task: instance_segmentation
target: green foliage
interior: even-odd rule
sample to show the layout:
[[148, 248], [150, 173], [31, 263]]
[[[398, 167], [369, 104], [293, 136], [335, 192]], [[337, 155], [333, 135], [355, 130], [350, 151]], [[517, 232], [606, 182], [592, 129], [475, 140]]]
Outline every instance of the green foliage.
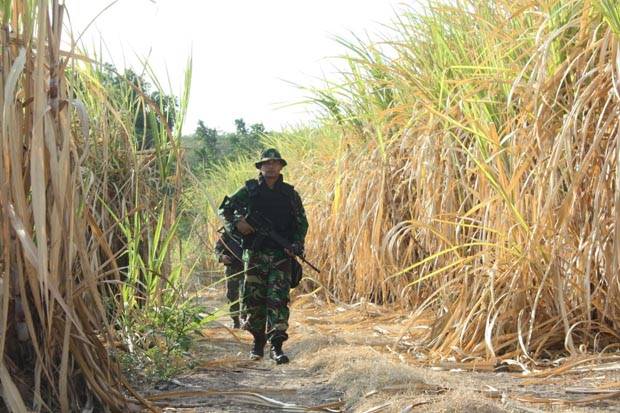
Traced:
[[[203, 307], [187, 294], [189, 280], [195, 267], [195, 263], [185, 274], [183, 270], [183, 263], [179, 262], [167, 270], [165, 264], [172, 254], [171, 247], [172, 240], [178, 239], [177, 229], [180, 221], [178, 217], [168, 230], [164, 230], [165, 209], [159, 209], [158, 218], [154, 226], [144, 226], [145, 215], [138, 212], [118, 223], [128, 241], [126, 253], [128, 261], [127, 277], [120, 290], [124, 306], [123, 311], [117, 321], [117, 326], [129, 351], [119, 357], [127, 369], [137, 373], [141, 372], [147, 380], [163, 379], [168, 378], [191, 366], [188, 353], [195, 336], [203, 325], [213, 320], [213, 316], [205, 316]], [[162, 205], [167, 204], [164, 198]]]
[[136, 311], [122, 318], [119, 322], [125, 343], [129, 343], [127, 351], [119, 352], [118, 356], [124, 369], [134, 377], [140, 377], [149, 381], [155, 381], [169, 378], [188, 368], [194, 367], [190, 354], [195, 335], [200, 333], [201, 328], [214, 319], [216, 315], [205, 315], [204, 308], [197, 304], [194, 300], [188, 299], [183, 300], [183, 296], [176, 296], [180, 303], [174, 301], [167, 305], [149, 307], [141, 311]]
[[[100, 190], [93, 194], [94, 211], [98, 211], [111, 224], [114, 243], [111, 248], [119, 268], [118, 281], [111, 283], [108, 309], [125, 351], [116, 355], [128, 367], [152, 377], [168, 377], [187, 365], [187, 352], [200, 325], [211, 318], [202, 316], [203, 309], [188, 296], [188, 280], [194, 269], [185, 270], [181, 261], [174, 254], [174, 246], [179, 242], [178, 231], [181, 213], [178, 204], [182, 191], [181, 171], [177, 161], [180, 148], [179, 135], [187, 105], [191, 73], [191, 59], [185, 77], [185, 89], [180, 100], [175, 96], [165, 92], [146, 64], [143, 76], [129, 70], [120, 75], [113, 66], [105, 64], [94, 67], [86, 67], [73, 73], [75, 94], [83, 102], [95, 125], [105, 134], [101, 138], [102, 145], [94, 145], [90, 154], [94, 163], [101, 162], [106, 174]], [[113, 116], [102, 111], [101, 106], [110, 108]]]
[[217, 146], [218, 134], [217, 129], [207, 128], [202, 120], [199, 120], [198, 125], [194, 134], [194, 138], [199, 142], [200, 146], [196, 149], [196, 153], [199, 159], [200, 164], [204, 165], [219, 157], [219, 150]]
[[125, 111], [133, 115], [134, 135], [138, 149], [149, 149], [155, 146], [161, 135], [168, 134], [175, 125], [175, 121], [180, 109], [177, 97], [164, 93], [158, 87], [153, 90], [153, 85], [141, 74], [137, 73], [131, 69], [126, 69], [122, 75], [113, 65], [106, 63], [101, 66], [97, 72], [100, 84], [106, 89], [113, 100], [125, 103]]
[[237, 147], [233, 149], [233, 153], [237, 154], [242, 151], [245, 152], [258, 152], [262, 147], [260, 139], [267, 134], [262, 123], [252, 124], [249, 129], [247, 128], [244, 120], [241, 118], [235, 120], [236, 132], [232, 137], [233, 141], [237, 143]]
[[199, 120], [197, 128], [193, 134], [184, 137], [184, 145], [187, 151], [186, 159], [192, 171], [198, 173], [213, 169], [217, 164], [260, 152], [263, 148], [262, 139], [273, 134], [265, 130], [263, 123], [255, 123], [248, 127], [243, 119], [235, 119], [235, 132], [220, 132], [213, 128], [207, 127], [203, 121]]
[[620, 36], [620, 5], [617, 0], [600, 0], [599, 6], [602, 13], [604, 19], [607, 23], [612, 29], [617, 36]]

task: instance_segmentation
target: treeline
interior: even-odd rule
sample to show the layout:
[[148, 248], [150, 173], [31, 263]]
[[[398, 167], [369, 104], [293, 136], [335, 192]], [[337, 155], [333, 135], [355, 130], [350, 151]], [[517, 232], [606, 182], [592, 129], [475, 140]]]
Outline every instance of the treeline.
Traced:
[[[157, 144], [157, 137], [171, 132], [175, 126], [176, 115], [179, 110], [179, 102], [177, 96], [162, 93], [160, 88], [148, 81], [145, 76], [131, 69], [126, 69], [121, 72], [113, 64], [105, 63], [96, 72], [99, 83], [106, 89], [108, 94], [116, 96], [118, 100], [127, 102], [126, 110], [134, 115], [132, 136], [137, 150], [152, 150]], [[266, 130], [262, 122], [247, 125], [243, 118], [234, 119], [235, 128], [233, 132], [220, 131], [205, 124], [204, 120], [199, 120], [194, 133], [182, 137], [182, 145], [185, 150], [185, 159], [193, 173], [206, 172], [209, 168], [221, 161], [234, 160], [240, 156], [257, 152], [262, 149], [261, 139], [273, 134]]]
[[245, 155], [259, 151], [262, 147], [261, 139], [272, 134], [271, 132], [267, 131], [262, 123], [255, 123], [248, 126], [242, 117], [234, 120], [235, 128], [235, 132], [223, 132], [205, 125], [204, 121], [199, 120], [194, 133], [183, 137], [183, 147], [185, 148], [186, 160], [194, 173], [206, 172], [209, 168], [222, 161], [236, 159], [241, 155]]

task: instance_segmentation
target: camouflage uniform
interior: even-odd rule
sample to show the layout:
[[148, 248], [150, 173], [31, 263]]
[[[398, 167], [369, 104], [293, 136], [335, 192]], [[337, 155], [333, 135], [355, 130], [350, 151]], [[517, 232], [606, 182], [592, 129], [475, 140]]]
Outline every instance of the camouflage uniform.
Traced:
[[247, 250], [244, 256], [246, 267], [245, 279], [242, 285], [241, 295], [243, 299], [242, 306], [242, 315], [246, 327], [251, 333], [266, 329], [267, 338], [271, 340], [278, 339], [285, 341], [288, 337], [286, 332], [288, 328], [289, 310], [288, 306], [289, 302], [291, 259], [284, 251], [271, 249], [262, 249], [258, 251]]
[[[245, 272], [244, 282], [241, 287], [242, 304], [241, 313], [244, 328], [252, 333], [255, 337], [266, 333], [266, 338], [272, 343], [277, 342], [281, 343], [288, 338], [287, 334], [289, 314], [289, 298], [291, 271], [291, 258], [276, 244], [269, 237], [256, 245], [253, 235], [243, 237]], [[305, 212], [299, 195], [292, 186], [284, 183], [281, 175], [272, 190], [268, 188], [260, 174], [259, 179], [249, 181], [229, 198], [225, 199], [220, 209], [220, 214], [226, 222], [226, 230], [232, 230], [243, 215], [243, 211], [250, 211], [254, 208], [271, 215], [272, 221], [277, 222], [276, 231], [293, 243], [303, 246], [308, 227]], [[266, 198], [274, 199], [274, 203], [260, 202]], [[275, 208], [269, 208], [272, 204]]]
[[226, 285], [226, 294], [230, 307], [230, 312], [235, 328], [239, 328], [239, 317], [240, 285], [242, 283], [244, 268], [243, 257], [243, 253], [241, 245], [241, 235], [235, 231], [231, 233], [224, 231], [218, 240], [215, 246], [215, 252], [220, 262], [223, 262], [223, 257], [226, 256], [230, 258], [231, 262], [225, 265]]

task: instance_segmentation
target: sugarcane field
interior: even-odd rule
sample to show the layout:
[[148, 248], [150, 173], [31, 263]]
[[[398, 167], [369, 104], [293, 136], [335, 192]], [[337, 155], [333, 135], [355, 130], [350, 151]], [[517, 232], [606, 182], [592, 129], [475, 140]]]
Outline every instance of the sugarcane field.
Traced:
[[245, 412], [481, 412], [485, 413], [620, 412], [620, 0], [238, 0], [201, 2], [188, 0], [0, 0], [0, 110], [0, 412], [30, 413]]

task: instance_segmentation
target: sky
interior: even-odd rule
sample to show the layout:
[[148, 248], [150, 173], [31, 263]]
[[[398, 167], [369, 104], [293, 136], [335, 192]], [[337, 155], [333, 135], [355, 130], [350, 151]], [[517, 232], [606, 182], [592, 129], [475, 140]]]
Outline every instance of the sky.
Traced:
[[[138, 70], [146, 57], [166, 91], [179, 96], [182, 90], [185, 69], [190, 55], [193, 61], [189, 108], [183, 130], [185, 134], [193, 132], [200, 118], [209, 127], [224, 131], [234, 131], [234, 119], [243, 118], [247, 124], [262, 122], [269, 131], [310, 122], [314, 116], [310, 107], [289, 104], [303, 101], [307, 93], [292, 85], [321, 86], [323, 78], [336, 78], [336, 57], [344, 52], [344, 48], [333, 39], [337, 36], [352, 39], [352, 32], [362, 38], [377, 38], [388, 30], [383, 26], [394, 18], [396, 11], [404, 9], [403, 0], [120, 0], [65, 0], [68, 16], [65, 22], [75, 36], [81, 35], [84, 46], [120, 68], [131, 67]], [[103, 13], [85, 30], [91, 21], [104, 9]]]

